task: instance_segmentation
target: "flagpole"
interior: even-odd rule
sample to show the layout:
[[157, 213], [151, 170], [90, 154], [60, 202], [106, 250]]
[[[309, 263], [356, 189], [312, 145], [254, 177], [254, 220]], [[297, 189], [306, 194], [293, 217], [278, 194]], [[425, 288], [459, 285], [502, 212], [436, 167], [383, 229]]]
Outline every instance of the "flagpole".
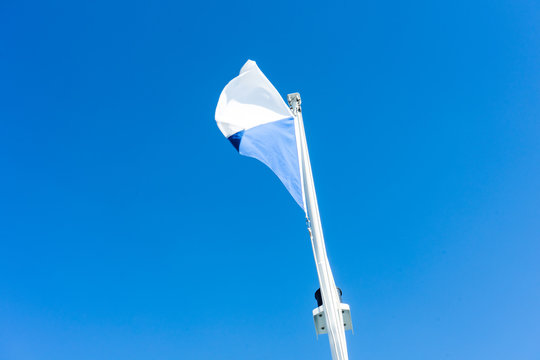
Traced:
[[297, 122], [296, 127], [298, 135], [299, 145], [299, 156], [304, 192], [305, 203], [308, 224], [319, 281], [331, 350], [333, 360], [348, 360], [348, 356], [344, 326], [340, 298], [332, 273], [327, 256], [322, 229], [312, 172], [305, 133], [302, 114], [300, 93], [288, 94], [288, 102]]

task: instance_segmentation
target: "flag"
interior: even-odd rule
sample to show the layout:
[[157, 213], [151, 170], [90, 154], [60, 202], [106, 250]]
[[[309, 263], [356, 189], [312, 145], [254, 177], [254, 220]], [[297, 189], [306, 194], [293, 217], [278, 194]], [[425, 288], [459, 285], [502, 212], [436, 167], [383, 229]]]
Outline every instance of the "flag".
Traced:
[[302, 181], [299, 159], [299, 141], [296, 121], [291, 111], [278, 92], [258, 67], [254, 61], [248, 60], [241, 70], [239, 76], [230, 81], [221, 93], [216, 110], [215, 117], [219, 128], [223, 134], [232, 144], [241, 155], [247, 156], [257, 159], [267, 165], [278, 177], [298, 204], [305, 210]]

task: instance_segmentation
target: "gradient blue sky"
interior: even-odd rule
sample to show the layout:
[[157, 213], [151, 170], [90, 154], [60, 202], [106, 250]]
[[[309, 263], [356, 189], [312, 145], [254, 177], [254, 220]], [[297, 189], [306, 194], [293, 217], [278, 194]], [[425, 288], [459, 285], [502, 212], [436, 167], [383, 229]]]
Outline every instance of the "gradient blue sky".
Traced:
[[215, 126], [214, 111], [220, 92], [248, 58], [256, 61], [283, 96], [298, 90], [302, 95], [305, 122], [329, 255], [344, 301], [351, 304], [355, 333], [348, 336], [350, 359], [540, 359], [540, 7], [536, 1], [335, 1], [211, 2], [197, 1], [4, 1], [0, 2], [0, 356], [1, 360], [171, 359], [330, 359], [327, 336], [316, 339], [311, 314], [318, 282], [303, 213], [270, 170], [255, 160], [239, 156]]

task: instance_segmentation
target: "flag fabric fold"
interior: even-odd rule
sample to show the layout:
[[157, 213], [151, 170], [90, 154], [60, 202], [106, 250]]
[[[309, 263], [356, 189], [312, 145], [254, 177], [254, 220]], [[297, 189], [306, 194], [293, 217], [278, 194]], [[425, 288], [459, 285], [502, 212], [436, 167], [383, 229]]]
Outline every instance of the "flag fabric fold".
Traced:
[[241, 155], [248, 156], [259, 160], [269, 167], [278, 177], [298, 204], [305, 210], [303, 190], [298, 151], [298, 137], [294, 116], [278, 92], [258, 67], [254, 61], [248, 60], [241, 70], [239, 75], [228, 83], [220, 95], [215, 116], [219, 129]]

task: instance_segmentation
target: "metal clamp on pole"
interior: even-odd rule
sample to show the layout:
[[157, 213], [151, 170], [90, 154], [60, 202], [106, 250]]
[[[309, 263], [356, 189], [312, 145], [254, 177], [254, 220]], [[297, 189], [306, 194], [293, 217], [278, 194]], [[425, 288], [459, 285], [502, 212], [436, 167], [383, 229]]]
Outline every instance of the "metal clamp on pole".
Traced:
[[294, 115], [297, 115], [298, 112], [301, 112], [301, 98], [299, 93], [291, 93], [293, 94], [288, 94], [287, 98], [289, 105], [289, 106], [293, 112]]

